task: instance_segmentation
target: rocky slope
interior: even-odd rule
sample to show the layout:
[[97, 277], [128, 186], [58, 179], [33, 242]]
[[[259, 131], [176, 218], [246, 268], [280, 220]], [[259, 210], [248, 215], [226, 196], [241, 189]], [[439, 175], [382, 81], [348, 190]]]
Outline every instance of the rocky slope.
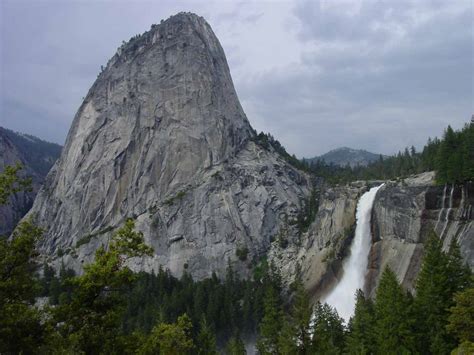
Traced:
[[[318, 211], [313, 222], [306, 232], [302, 233], [298, 240], [283, 244], [277, 239], [272, 245], [269, 257], [281, 272], [286, 284], [291, 283], [298, 272], [305, 286], [313, 298], [317, 299], [321, 296], [335, 284], [341, 275], [342, 262], [347, 253], [354, 234], [356, 223], [355, 217], [358, 198], [368, 187], [364, 184], [356, 183], [348, 186], [336, 187], [320, 186], [318, 193]], [[278, 238], [287, 238], [284, 233]]]
[[[373, 296], [383, 269], [389, 265], [406, 289], [412, 290], [421, 265], [424, 250], [423, 243], [433, 229], [443, 240], [446, 251], [453, 237], [457, 239], [464, 260], [474, 269], [474, 183], [452, 186], [438, 186], [434, 184], [434, 173], [430, 172], [400, 181], [388, 181], [378, 192], [375, 199], [371, 217], [372, 240], [365, 286], [367, 294]], [[272, 245], [269, 257], [282, 272], [284, 279], [288, 285], [299, 272], [313, 299], [319, 299], [334, 287], [342, 275], [342, 262], [347, 255], [356, 225], [355, 216], [358, 199], [369, 187], [381, 184], [380, 180], [372, 182], [356, 182], [346, 186], [332, 187], [322, 186], [319, 195], [319, 209], [314, 221], [306, 232], [302, 234], [299, 240], [283, 247], [276, 240]]]
[[5, 166], [13, 166], [19, 163], [24, 167], [20, 175], [24, 177], [28, 176], [32, 178], [32, 192], [18, 193], [11, 197], [8, 206], [0, 206], [0, 235], [9, 235], [17, 223], [27, 212], [31, 207], [35, 197], [48, 172], [59, 156], [62, 147], [56, 144], [43, 141], [33, 136], [21, 134], [2, 127], [0, 127], [0, 172], [4, 171]]
[[390, 266], [396, 273], [399, 279], [407, 289], [412, 289], [418, 272], [420, 268], [423, 254], [423, 243], [432, 229], [444, 240], [444, 248], [447, 250], [452, 239], [456, 238], [460, 246], [462, 257], [474, 270], [474, 216], [473, 212], [474, 200], [474, 186], [473, 182], [452, 186], [435, 186], [432, 180], [433, 174], [426, 173], [414, 179], [408, 179], [403, 182], [390, 182], [378, 192], [374, 205], [372, 219], [373, 243], [369, 258], [369, 270], [366, 282], [367, 292], [373, 294], [380, 275], [386, 265]]
[[162, 266], [178, 276], [186, 269], [196, 278], [210, 276], [213, 271], [222, 274], [230, 260], [241, 274], [246, 274], [251, 263], [268, 251], [271, 241], [289, 221], [295, 219], [310, 191], [309, 177], [290, 166], [271, 149], [265, 149], [253, 142], [255, 135], [241, 107], [234, 89], [224, 53], [216, 37], [204, 19], [193, 14], [179, 13], [120, 47], [96, 80], [76, 114], [61, 157], [52, 170], [29, 213], [47, 231], [41, 249], [55, 263], [62, 261], [80, 271], [82, 263], [89, 262], [99, 244], [106, 244], [111, 233], [129, 217], [136, 219], [138, 228], [155, 251], [153, 258], [134, 260], [135, 269], [152, 270]]
[[[199, 280], [213, 274], [223, 275], [229, 263], [244, 277], [263, 256], [278, 266], [288, 286], [298, 272], [315, 299], [330, 289], [337, 281], [355, 229], [355, 215], [358, 198], [372, 183], [354, 183], [348, 186], [330, 187], [291, 166], [270, 144], [260, 144], [239, 103], [222, 48], [205, 19], [191, 14], [181, 12], [120, 47], [96, 80], [74, 118], [62, 155], [49, 174], [29, 214], [46, 232], [41, 247], [42, 252], [51, 263], [58, 265], [62, 262], [78, 271], [91, 260], [97, 247], [107, 243], [110, 236], [128, 218], [135, 218], [138, 228], [155, 251], [153, 257], [133, 260], [134, 270], [156, 270], [160, 267], [167, 268], [178, 277], [186, 270]], [[422, 243], [429, 229], [434, 227], [448, 243], [455, 236], [460, 240], [463, 254], [471, 264], [473, 247], [472, 184], [450, 190], [432, 185], [432, 174], [414, 179], [389, 183], [377, 194], [372, 220], [373, 244], [370, 256], [367, 289], [372, 294], [384, 265], [390, 265], [408, 288], [412, 287], [422, 256]], [[308, 207], [316, 202], [318, 207], [316, 214], [307, 215]]]

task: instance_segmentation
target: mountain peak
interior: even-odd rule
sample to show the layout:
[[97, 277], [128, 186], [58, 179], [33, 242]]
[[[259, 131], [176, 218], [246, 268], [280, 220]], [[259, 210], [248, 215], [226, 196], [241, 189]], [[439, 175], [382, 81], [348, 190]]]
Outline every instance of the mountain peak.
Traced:
[[[223, 49], [211, 28], [203, 18], [189, 13], [180, 13], [123, 44], [101, 72], [75, 116], [60, 160], [52, 170], [30, 213], [47, 232], [42, 248], [47, 255], [54, 255], [57, 250], [75, 249], [74, 254], [66, 257], [67, 264], [80, 270], [82, 263], [92, 256], [95, 249], [107, 240], [107, 233], [121, 225], [129, 217], [136, 219], [138, 228], [156, 251], [152, 260], [144, 261], [138, 268], [150, 270], [163, 266], [180, 276], [184, 267], [195, 277], [209, 276], [213, 271], [224, 272], [229, 259], [236, 259], [236, 249], [246, 247], [249, 251], [249, 259], [265, 252], [282, 225], [295, 216], [309, 192], [309, 178], [286, 163], [276, 153], [257, 144], [252, 139], [255, 134], [243, 111], [234, 88]], [[248, 273], [246, 265], [240, 262], [236, 267]]]
[[347, 147], [341, 147], [332, 150], [320, 156], [309, 159], [307, 160], [311, 161], [322, 160], [329, 164], [332, 164], [340, 166], [346, 166], [348, 165], [352, 167], [361, 166], [365, 166], [379, 159], [379, 154], [372, 153], [362, 149], [355, 149]]

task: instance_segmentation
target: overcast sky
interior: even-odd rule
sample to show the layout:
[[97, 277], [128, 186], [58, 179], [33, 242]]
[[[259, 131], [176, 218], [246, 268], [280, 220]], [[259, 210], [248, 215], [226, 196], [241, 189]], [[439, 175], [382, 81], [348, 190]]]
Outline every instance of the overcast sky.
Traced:
[[360, 148], [379, 153], [390, 154], [410, 145], [421, 147], [429, 136], [439, 136], [448, 124], [460, 129], [473, 113], [473, 76], [474, 68], [473, 47], [474, 17], [472, 0], [409, 1], [399, 0], [375, 1], [302, 0], [286, 1], [88, 1], [44, 1], [0, 0], [1, 25], [0, 52], [0, 125], [63, 144], [76, 111], [101, 68], [115, 52], [122, 41], [149, 29], [151, 25], [179, 11], [191, 11], [206, 17], [225, 50], [238, 95], [251, 124], [259, 131], [271, 132], [289, 151], [300, 157], [310, 157], [341, 146]]

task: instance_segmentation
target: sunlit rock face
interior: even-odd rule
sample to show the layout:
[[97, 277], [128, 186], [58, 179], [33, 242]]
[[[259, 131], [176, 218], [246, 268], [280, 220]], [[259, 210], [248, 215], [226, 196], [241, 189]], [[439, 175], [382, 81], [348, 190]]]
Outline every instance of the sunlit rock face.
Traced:
[[[309, 192], [309, 178], [289, 165], [270, 149], [266, 150], [253, 142], [254, 134], [237, 98], [223, 50], [207, 22], [194, 14], [179, 13], [123, 45], [109, 61], [96, 80], [74, 118], [61, 158], [54, 166], [36, 200], [30, 214], [47, 231], [40, 248], [55, 264], [62, 261], [80, 271], [82, 263], [89, 262], [98, 246], [107, 242], [111, 234], [127, 217], [135, 218], [138, 228], [155, 251], [153, 258], [134, 260], [133, 265], [136, 269], [155, 270], [162, 266], [179, 276], [185, 269], [197, 278], [209, 277], [212, 272], [223, 273], [230, 259], [238, 273], [247, 274], [252, 262], [267, 252], [271, 241], [287, 221], [296, 216]], [[246, 256], [237, 257], [236, 249], [249, 251]]]

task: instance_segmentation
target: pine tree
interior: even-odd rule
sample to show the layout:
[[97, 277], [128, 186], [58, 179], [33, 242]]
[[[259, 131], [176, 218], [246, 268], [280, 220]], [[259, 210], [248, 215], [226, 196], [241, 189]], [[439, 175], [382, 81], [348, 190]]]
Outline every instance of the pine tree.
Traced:
[[459, 245], [455, 237], [451, 241], [448, 251], [447, 256], [447, 273], [449, 276], [449, 288], [450, 298], [452, 301], [454, 294], [472, 286], [472, 273], [470, 267], [464, 261], [461, 254], [460, 250]]
[[178, 318], [177, 322], [172, 324], [162, 323], [155, 326], [146, 340], [140, 347], [137, 353], [142, 355], [155, 354], [178, 355], [182, 355], [191, 354], [194, 349], [194, 344], [191, 336], [192, 324], [190, 318], [185, 314]]
[[451, 351], [455, 345], [455, 339], [447, 332], [446, 327], [448, 320], [448, 310], [453, 304], [453, 298], [454, 294], [468, 286], [470, 272], [463, 264], [456, 241], [451, 244], [449, 253], [447, 254], [442, 251], [442, 242], [433, 231], [426, 244], [425, 253], [422, 266], [416, 284], [416, 295], [414, 303], [414, 308], [417, 315], [417, 342], [419, 345], [419, 350], [428, 349], [433, 353], [446, 353]]
[[474, 123], [469, 124], [471, 125], [466, 125], [463, 131], [462, 152], [462, 158], [463, 166], [462, 175], [463, 181], [474, 181]]
[[10, 196], [11, 196], [21, 191], [31, 191], [31, 178], [21, 178], [19, 174], [23, 168], [19, 163], [15, 166], [5, 166], [3, 171], [0, 175], [0, 205], [4, 205], [8, 203]]
[[35, 297], [41, 290], [35, 278], [36, 264], [32, 261], [36, 255], [35, 245], [43, 233], [41, 229], [35, 226], [30, 221], [24, 221], [16, 228], [10, 241], [0, 237], [0, 353], [36, 353], [44, 340], [45, 335], [45, 329], [41, 322], [41, 313], [33, 306]]
[[298, 345], [299, 353], [304, 354], [309, 351], [311, 344], [311, 337], [312, 329], [311, 325], [312, 307], [307, 293], [300, 279], [298, 278], [295, 284], [295, 294], [293, 302], [291, 315], [293, 326], [295, 330], [295, 334], [294, 337]]
[[311, 354], [319, 354], [323, 355], [330, 354], [338, 354], [342, 353], [344, 346], [344, 332], [343, 319], [338, 315], [337, 311], [327, 304], [326, 303], [322, 304], [318, 301], [314, 308], [312, 346]]
[[113, 352], [120, 352], [120, 328], [121, 318], [125, 309], [124, 287], [130, 285], [134, 278], [134, 274], [125, 264], [127, 258], [151, 254], [151, 248], [144, 244], [142, 234], [134, 231], [134, 224], [133, 220], [128, 220], [123, 227], [114, 234], [108, 252], [101, 246], [96, 252], [94, 262], [84, 267], [84, 274], [73, 279], [74, 293], [70, 303], [60, 305], [54, 309], [54, 323], [59, 325], [60, 334], [68, 341], [68, 351], [90, 353]]
[[391, 269], [387, 267], [382, 274], [379, 285], [377, 289], [374, 307], [375, 313], [375, 337], [377, 348], [377, 353], [384, 354], [408, 354], [413, 352], [413, 348], [412, 329], [410, 329], [410, 321], [411, 315], [408, 313], [409, 307], [408, 301], [395, 275]]
[[197, 353], [199, 355], [213, 355], [217, 354], [216, 345], [216, 339], [214, 333], [207, 323], [206, 319], [203, 317], [200, 322], [200, 327], [199, 332], [196, 339]]
[[373, 302], [369, 299], [365, 298], [364, 292], [360, 289], [356, 291], [356, 302], [354, 316], [350, 319], [348, 327], [348, 333], [346, 339], [346, 352], [349, 354], [360, 355], [371, 354], [375, 353], [376, 347], [375, 349], [374, 335], [375, 331], [374, 327], [375, 319]]
[[287, 316], [284, 316], [278, 341], [278, 349], [280, 354], [304, 354], [303, 350], [298, 346], [298, 342], [296, 337], [297, 331], [296, 326], [295, 328], [294, 320]]
[[276, 291], [272, 286], [268, 286], [265, 293], [264, 308], [264, 315], [259, 326], [259, 337], [257, 343], [257, 348], [260, 354], [264, 355], [271, 354], [279, 354], [278, 346], [278, 342], [282, 324], [283, 317], [283, 313], [281, 309], [281, 304], [279, 298], [279, 296]]
[[455, 305], [449, 309], [450, 314], [448, 320], [447, 331], [457, 339], [460, 344], [464, 344], [464, 348], [470, 346], [474, 349], [474, 287], [470, 287], [461, 292], [457, 293], [455, 296]]
[[226, 354], [229, 355], [246, 355], [246, 350], [244, 344], [241, 339], [240, 336], [236, 335], [232, 337], [231, 337], [227, 344], [226, 349]]

